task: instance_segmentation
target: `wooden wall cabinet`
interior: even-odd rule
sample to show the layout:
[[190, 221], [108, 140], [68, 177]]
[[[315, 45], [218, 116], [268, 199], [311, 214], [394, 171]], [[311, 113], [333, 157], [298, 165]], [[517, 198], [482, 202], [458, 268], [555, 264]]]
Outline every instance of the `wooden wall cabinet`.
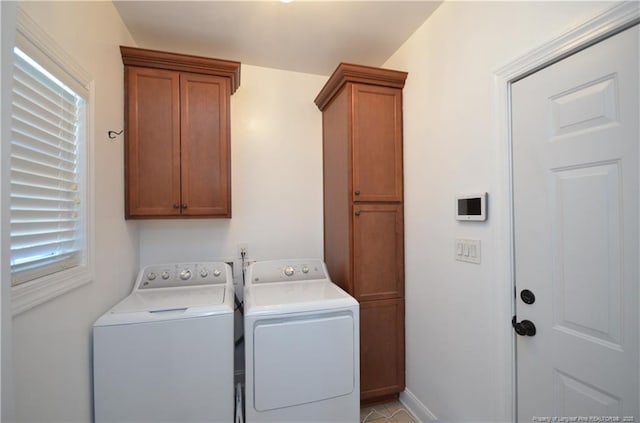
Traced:
[[121, 46], [121, 50], [125, 71], [125, 217], [133, 218], [231, 217], [230, 121], [230, 95], [239, 87], [240, 63], [230, 61]]
[[360, 302], [361, 402], [373, 402], [397, 395], [405, 386], [404, 323], [404, 250], [402, 142], [402, 89], [408, 73], [396, 71], [342, 63], [337, 68], [314, 101], [323, 114], [324, 247], [325, 261], [332, 279]]

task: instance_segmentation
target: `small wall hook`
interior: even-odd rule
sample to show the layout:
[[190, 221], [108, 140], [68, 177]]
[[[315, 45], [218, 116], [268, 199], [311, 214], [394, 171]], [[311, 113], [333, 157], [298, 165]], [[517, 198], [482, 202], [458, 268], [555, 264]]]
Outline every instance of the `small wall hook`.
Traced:
[[118, 136], [121, 135], [124, 131], [124, 129], [118, 132], [112, 130], [108, 131], [108, 138], [111, 139], [115, 139], [117, 135]]

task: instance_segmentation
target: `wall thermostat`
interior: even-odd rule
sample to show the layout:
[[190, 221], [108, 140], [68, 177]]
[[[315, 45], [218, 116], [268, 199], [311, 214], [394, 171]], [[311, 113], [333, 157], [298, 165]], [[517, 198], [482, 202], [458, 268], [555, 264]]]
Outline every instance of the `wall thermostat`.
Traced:
[[485, 193], [461, 195], [456, 196], [456, 203], [455, 207], [457, 220], [466, 221], [486, 221], [486, 201], [487, 193]]

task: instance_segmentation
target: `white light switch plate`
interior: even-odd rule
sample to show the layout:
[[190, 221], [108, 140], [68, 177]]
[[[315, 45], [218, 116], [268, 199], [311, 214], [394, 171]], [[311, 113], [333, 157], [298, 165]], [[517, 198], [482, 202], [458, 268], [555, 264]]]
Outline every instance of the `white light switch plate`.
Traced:
[[456, 260], [461, 261], [479, 264], [481, 263], [481, 240], [456, 239], [455, 242], [455, 251], [454, 251]]

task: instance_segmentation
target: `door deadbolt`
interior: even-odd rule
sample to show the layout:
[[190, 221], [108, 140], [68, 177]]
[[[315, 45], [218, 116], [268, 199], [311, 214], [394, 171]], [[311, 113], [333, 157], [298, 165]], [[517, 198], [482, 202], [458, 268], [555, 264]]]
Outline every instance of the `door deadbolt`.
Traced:
[[525, 304], [533, 304], [535, 301], [535, 296], [533, 292], [527, 289], [525, 289], [521, 291], [520, 296], [522, 300]]

